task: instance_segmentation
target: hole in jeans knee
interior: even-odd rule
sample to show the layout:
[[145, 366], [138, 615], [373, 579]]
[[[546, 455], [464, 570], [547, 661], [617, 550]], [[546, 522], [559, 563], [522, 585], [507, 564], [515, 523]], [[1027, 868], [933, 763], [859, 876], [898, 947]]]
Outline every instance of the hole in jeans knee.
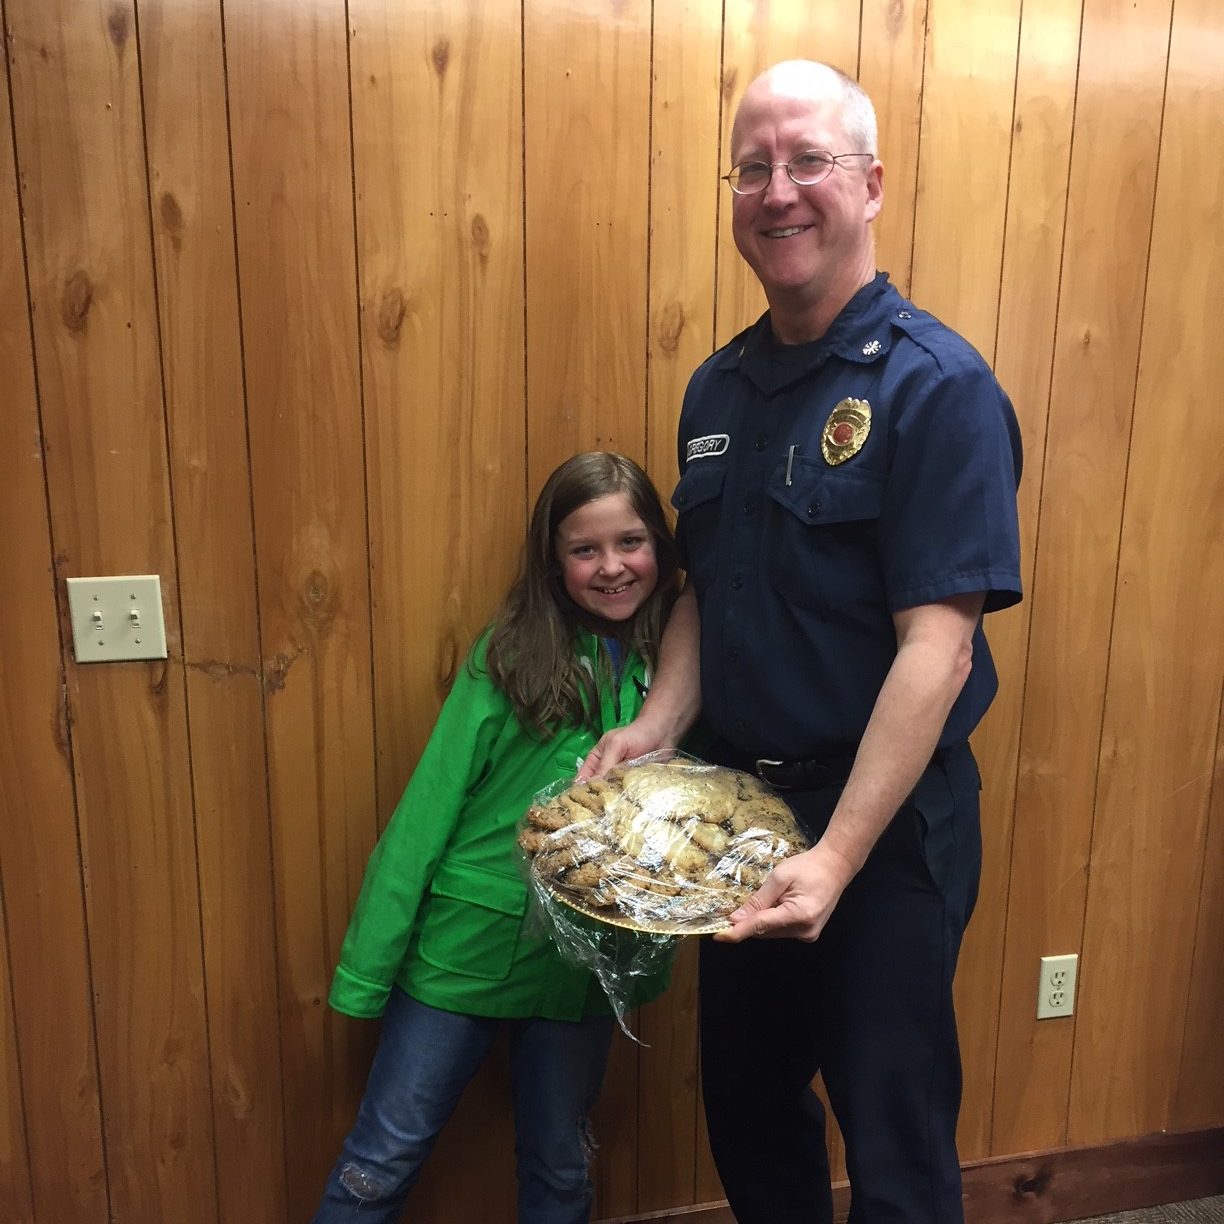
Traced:
[[598, 1150], [598, 1146], [589, 1119], [584, 1117], [579, 1124], [580, 1148], [585, 1173], [589, 1176], [590, 1166]]
[[369, 1201], [383, 1196], [390, 1190], [386, 1183], [357, 1164], [347, 1164], [341, 1173], [340, 1181], [346, 1190], [361, 1201]]

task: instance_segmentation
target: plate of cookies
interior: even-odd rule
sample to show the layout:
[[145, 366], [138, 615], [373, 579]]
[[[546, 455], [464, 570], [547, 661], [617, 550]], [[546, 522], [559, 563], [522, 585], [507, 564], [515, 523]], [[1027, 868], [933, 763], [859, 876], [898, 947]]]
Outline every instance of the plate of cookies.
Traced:
[[740, 771], [709, 765], [679, 752], [651, 754], [615, 767], [604, 776], [581, 783], [558, 784], [537, 796], [521, 823], [518, 838], [538, 893], [605, 924], [656, 934], [704, 934], [728, 927], [728, 915], [758, 888], [778, 861], [807, 849], [809, 844], [789, 807], [758, 778]]

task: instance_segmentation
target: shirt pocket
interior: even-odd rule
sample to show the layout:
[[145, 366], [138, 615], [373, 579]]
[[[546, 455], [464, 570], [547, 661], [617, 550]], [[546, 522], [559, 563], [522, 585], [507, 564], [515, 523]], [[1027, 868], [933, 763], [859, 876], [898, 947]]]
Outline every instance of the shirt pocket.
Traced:
[[725, 471], [723, 465], [702, 458], [689, 464], [672, 494], [671, 502], [678, 515], [677, 536], [687, 573], [699, 593], [703, 593], [711, 584], [716, 569], [718, 534], [721, 517]]
[[475, 865], [443, 861], [431, 881], [429, 908], [419, 935], [418, 952], [421, 959], [436, 968], [468, 977], [491, 981], [505, 981], [513, 965], [527, 899], [525, 883]]
[[885, 606], [885, 595], [878, 540], [885, 481], [884, 475], [864, 469], [838, 470], [810, 461], [795, 461], [789, 486], [780, 467], [767, 492], [775, 506], [775, 530], [770, 533], [767, 544], [770, 579], [775, 590], [789, 603], [811, 610], [842, 608], [854, 604], [870, 604], [877, 612]]

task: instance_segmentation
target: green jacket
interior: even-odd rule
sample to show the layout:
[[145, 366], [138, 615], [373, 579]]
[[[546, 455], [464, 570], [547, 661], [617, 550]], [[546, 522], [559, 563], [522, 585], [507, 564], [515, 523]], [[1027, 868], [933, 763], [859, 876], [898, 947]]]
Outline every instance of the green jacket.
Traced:
[[[571, 776], [597, 738], [588, 728], [565, 727], [544, 741], [526, 732], [485, 669], [486, 636], [472, 649], [472, 665], [461, 666], [424, 753], [368, 865], [329, 995], [331, 1007], [355, 1017], [377, 1017], [384, 1011], [392, 983], [423, 1003], [447, 1010], [490, 1017], [541, 1017], [566, 1020], [611, 1010], [591, 972], [562, 959], [550, 941], [522, 932], [529, 893], [518, 868], [516, 837], [519, 821], [537, 790]], [[641, 707], [647, 679], [642, 659], [629, 652], [615, 693], [607, 679], [599, 679], [600, 725], [605, 730], [632, 720]], [[596, 635], [583, 633], [578, 646], [598, 677], [606, 676]], [[635, 984], [634, 1004], [656, 997], [668, 984], [666, 972]]]

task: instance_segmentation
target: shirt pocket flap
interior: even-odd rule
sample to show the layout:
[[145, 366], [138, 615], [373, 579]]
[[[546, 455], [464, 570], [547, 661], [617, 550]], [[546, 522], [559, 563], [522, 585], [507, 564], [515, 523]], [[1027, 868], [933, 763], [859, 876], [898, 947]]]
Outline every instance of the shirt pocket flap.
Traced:
[[432, 894], [472, 903], [514, 917], [521, 917], [526, 910], [527, 900], [526, 888], [522, 880], [504, 875], [473, 864], [443, 860], [437, 868], [431, 883]]
[[690, 462], [672, 494], [671, 503], [678, 513], [683, 513], [718, 496], [721, 492], [725, 475], [725, 467], [708, 461]]
[[793, 467], [790, 485], [780, 478], [769, 486], [769, 495], [801, 522], [812, 524], [827, 524], [878, 519], [881, 513], [885, 480], [882, 474], [862, 469], [838, 471], [815, 466], [797, 466]]

